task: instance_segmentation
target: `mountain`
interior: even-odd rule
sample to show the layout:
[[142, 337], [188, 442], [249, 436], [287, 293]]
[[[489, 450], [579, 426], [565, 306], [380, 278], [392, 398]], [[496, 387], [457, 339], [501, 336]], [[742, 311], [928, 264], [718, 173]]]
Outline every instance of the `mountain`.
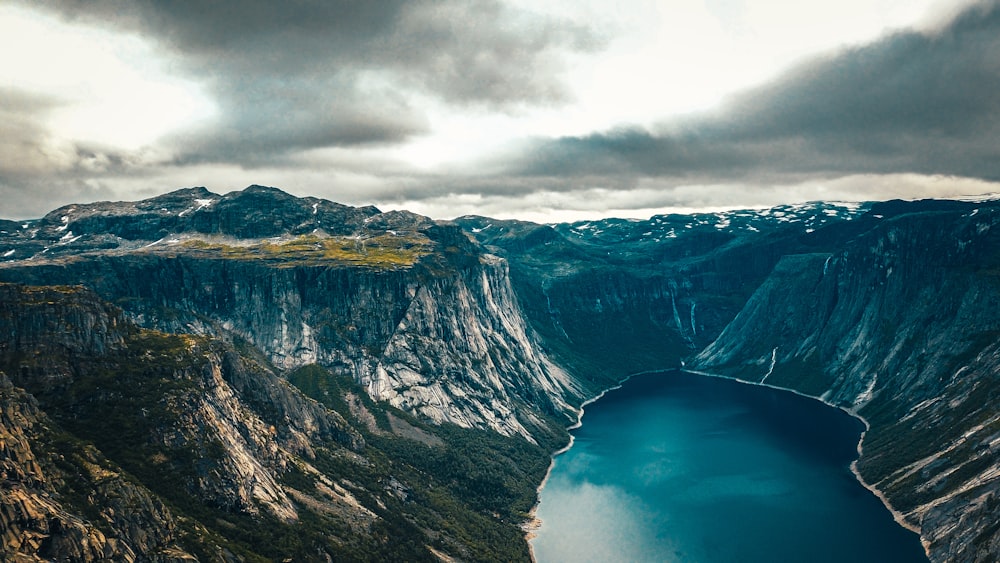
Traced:
[[795, 390], [857, 413], [869, 424], [857, 470], [880, 493], [904, 525], [919, 532], [931, 561], [992, 561], [1000, 557], [1000, 407], [1000, 335], [996, 313], [1000, 298], [1000, 205], [996, 202], [930, 201], [896, 201], [849, 205], [823, 203], [704, 215], [654, 217], [646, 221], [609, 220], [546, 226], [473, 217], [458, 220], [479, 240], [511, 262], [512, 278], [533, 327], [545, 337], [557, 360], [599, 386], [629, 373], [682, 363], [689, 368]]
[[993, 400], [998, 370], [997, 281], [999, 203], [954, 201], [813, 203], [758, 210], [546, 225], [468, 216], [444, 223], [409, 213], [350, 207], [253, 185], [223, 196], [196, 187], [137, 202], [106, 202], [62, 207], [35, 221], [0, 222], [0, 422], [5, 483], [0, 508], [4, 556], [24, 560], [250, 561], [265, 560], [528, 560], [522, 529], [554, 451], [564, 445], [580, 404], [635, 372], [684, 366], [807, 393], [863, 416], [869, 425], [857, 470], [922, 538], [933, 561], [985, 561], [1000, 558], [1000, 518], [996, 510], [1000, 413]]
[[531, 409], [539, 407], [550, 415], [571, 417], [570, 400], [579, 401], [582, 393], [565, 372], [547, 360], [524, 324], [507, 278], [505, 262], [485, 253], [457, 228], [404, 212], [382, 213], [373, 208], [352, 208], [309, 198], [299, 199], [273, 188], [253, 186], [243, 191], [217, 197], [203, 189], [182, 190], [141, 202], [63, 207], [7, 238], [9, 257], [0, 279], [39, 284], [83, 284], [120, 306], [141, 325], [165, 331], [217, 334], [240, 337], [264, 353], [277, 369], [288, 370], [316, 363], [361, 383], [372, 397], [437, 422], [450, 422], [463, 427], [488, 427], [500, 433], [533, 439], [530, 428], [541, 424]]
[[943, 560], [993, 560], [999, 542], [997, 500], [1000, 493], [1000, 412], [996, 407], [1000, 392], [1000, 320], [995, 313], [1000, 302], [1000, 209], [995, 206], [941, 206], [916, 203], [884, 211], [880, 223], [844, 244], [837, 252], [785, 257], [719, 339], [696, 356], [698, 368], [802, 391], [863, 415], [870, 425], [858, 467], [864, 479], [886, 494], [907, 524], [919, 530], [933, 557]]
[[[167, 507], [162, 542], [137, 546], [126, 530], [158, 525], [141, 515], [119, 526], [103, 515], [112, 509], [46, 469], [46, 493], [69, 520], [95, 528], [125, 552], [148, 557], [172, 546], [201, 560], [434, 560], [437, 553], [464, 560], [515, 560], [529, 557], [521, 526], [554, 450], [566, 441], [565, 430], [584, 394], [566, 372], [551, 362], [521, 316], [503, 261], [485, 252], [456, 227], [418, 216], [295, 198], [272, 188], [253, 187], [223, 197], [194, 188], [135, 203], [102, 203], [62, 208], [3, 236], [2, 307], [0, 366], [18, 393], [26, 393], [56, 430]], [[100, 560], [108, 550], [78, 556], [51, 539], [67, 528], [39, 529], [13, 497], [7, 505], [19, 516], [4, 545], [8, 552], [44, 559]], [[81, 476], [93, 462], [73, 457], [65, 471]], [[8, 432], [27, 432], [12, 420]]]

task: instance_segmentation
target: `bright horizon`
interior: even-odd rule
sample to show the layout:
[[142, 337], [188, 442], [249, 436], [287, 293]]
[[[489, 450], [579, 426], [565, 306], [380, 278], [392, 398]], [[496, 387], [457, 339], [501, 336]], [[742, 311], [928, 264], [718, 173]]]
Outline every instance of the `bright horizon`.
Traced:
[[81, 9], [74, 2], [55, 0], [42, 3], [12, 2], [0, 8], [0, 218], [33, 218], [67, 203], [141, 199], [183, 187], [202, 186], [221, 194], [257, 183], [349, 204], [408, 210], [443, 219], [470, 214], [548, 222], [609, 217], [645, 218], [656, 213], [766, 207], [817, 200], [855, 201], [970, 196], [1000, 191], [1000, 101], [995, 100], [1000, 71], [988, 61], [1000, 56], [1000, 8], [996, 1], [888, 0], [808, 3], [749, 0], [697, 0], [548, 3], [491, 0], [365, 5], [326, 3], [294, 6], [220, 2], [193, 9], [97, 1]]

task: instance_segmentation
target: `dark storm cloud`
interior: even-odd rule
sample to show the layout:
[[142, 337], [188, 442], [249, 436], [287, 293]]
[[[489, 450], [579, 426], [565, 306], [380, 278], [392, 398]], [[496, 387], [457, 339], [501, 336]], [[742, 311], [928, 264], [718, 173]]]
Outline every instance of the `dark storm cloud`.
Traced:
[[43, 5], [65, 17], [139, 33], [156, 40], [174, 54], [185, 72], [206, 83], [220, 110], [218, 119], [172, 140], [182, 149], [177, 161], [233, 162], [246, 165], [269, 164], [298, 149], [400, 142], [429, 128], [409, 94], [416, 92], [447, 103], [496, 110], [512, 110], [521, 106], [558, 103], [568, 98], [558, 79], [566, 50], [592, 49], [596, 43], [588, 31], [563, 22], [524, 17], [493, 0], [413, 1], [308, 1], [290, 2], [226, 0], [208, 2], [44, 0], [31, 6]]
[[604, 178], [617, 184], [644, 177], [684, 183], [750, 182], [759, 184], [868, 173], [908, 173], [954, 175], [1000, 181], [1000, 2], [979, 3], [934, 32], [900, 32], [863, 47], [849, 49], [802, 64], [772, 83], [736, 96], [718, 112], [667, 123], [656, 129], [625, 128], [590, 136], [535, 141], [522, 159], [512, 158], [508, 164], [523, 177], [566, 178], [565, 189], [576, 188], [580, 177]]

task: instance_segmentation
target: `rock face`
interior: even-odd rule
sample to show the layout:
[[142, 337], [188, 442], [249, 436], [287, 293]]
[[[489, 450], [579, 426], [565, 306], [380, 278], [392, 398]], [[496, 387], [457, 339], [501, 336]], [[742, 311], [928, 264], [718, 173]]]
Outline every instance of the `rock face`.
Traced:
[[[57, 428], [40, 408], [34, 397], [12, 383], [6, 374], [0, 371], [0, 474], [4, 480], [0, 493], [0, 530], [4, 534], [0, 550], [5, 560], [18, 561], [189, 561], [195, 558], [180, 548], [176, 516], [154, 495], [131, 480], [97, 450], [79, 442]], [[20, 357], [17, 380], [28, 380], [42, 394], [67, 389], [73, 376], [73, 365], [61, 364], [64, 357], [107, 353], [124, 346], [124, 321], [94, 297], [74, 289], [44, 290], [0, 286], [0, 332], [7, 337], [0, 345], [0, 353], [8, 366], [11, 355]], [[85, 335], [65, 328], [66, 321], [88, 328]]]
[[[0, 278], [20, 283], [0, 286], [0, 369], [68, 435], [107, 457], [110, 470], [133, 476], [177, 511], [182, 549], [201, 560], [244, 560], [248, 557], [427, 560], [437, 553], [472, 560], [520, 560], [529, 556], [519, 525], [532, 503], [548, 457], [586, 391], [543, 353], [537, 336], [525, 323], [504, 261], [487, 253], [457, 227], [407, 213], [351, 208], [317, 200], [295, 198], [274, 189], [256, 187], [222, 197], [200, 189], [184, 190], [142, 202], [69, 206], [7, 234]], [[73, 505], [85, 513], [80, 524], [117, 538], [86, 512], [99, 509], [96, 501]], [[151, 557], [156, 548], [133, 549], [139, 559]]]
[[[549, 227], [472, 217], [459, 220], [469, 231], [511, 261], [515, 283], [533, 325], [578, 375], [595, 368], [616, 374], [684, 363], [698, 369], [797, 390], [858, 412], [870, 422], [858, 468], [866, 480], [884, 493], [908, 526], [919, 530], [932, 561], [992, 561], [1000, 557], [996, 495], [1000, 486], [1000, 410], [997, 405], [1000, 346], [997, 316], [1000, 207], [994, 202], [922, 201], [841, 206], [820, 204], [703, 216], [655, 217], [647, 221], [607, 220]], [[633, 363], [624, 369], [601, 360], [628, 349]], [[616, 329], [595, 334], [586, 330], [606, 323]], [[614, 331], [627, 333], [622, 343]]]
[[[0, 333], [9, 337], [0, 343], [0, 360], [13, 374], [19, 389], [3, 376], [11, 447], [26, 445], [21, 438], [41, 424], [34, 397], [57, 418], [57, 422], [76, 436], [89, 439], [120, 459], [145, 451], [148, 457], [130, 466], [131, 471], [188, 476], [186, 493], [225, 511], [255, 514], [265, 511], [283, 521], [295, 521], [299, 513], [277, 480], [287, 464], [312, 453], [310, 444], [339, 444], [354, 451], [363, 447], [363, 440], [340, 416], [290, 390], [288, 385], [262, 366], [251, 364], [224, 346], [193, 337], [165, 335], [136, 328], [117, 310], [82, 288], [0, 285]], [[119, 496], [124, 504], [105, 504], [98, 499], [84, 500], [85, 508], [107, 510], [110, 521], [142, 536], [167, 528], [151, 539], [163, 544], [174, 524], [167, 510], [144, 493], [121, 482], [120, 472], [84, 447], [84, 458], [73, 460], [87, 470], [99, 493]], [[148, 540], [133, 554], [128, 541], [120, 546], [95, 532], [81, 540], [85, 525], [67, 520], [74, 526], [48, 523], [48, 528], [24, 534], [79, 530], [68, 542], [82, 541], [81, 552], [68, 555], [69, 560], [95, 560], [104, 557], [135, 558], [136, 553], [151, 553]], [[11, 530], [22, 529], [22, 523], [39, 521], [31, 512], [59, 510], [55, 502], [32, 502], [16, 495], [10, 499], [19, 512]], [[38, 474], [30, 449], [7, 450], [9, 460], [21, 460], [28, 474]], [[39, 485], [47, 482], [40, 474], [28, 479], [18, 474], [18, 481]], [[127, 513], [141, 508], [157, 513], [150, 517]], [[125, 521], [114, 522], [115, 513]]]
[[888, 209], [876, 206], [871, 213], [883, 215], [868, 231], [846, 243], [838, 252], [785, 257], [717, 341], [698, 354], [695, 363], [701, 369], [802, 391], [861, 414], [870, 422], [859, 469], [864, 478], [886, 494], [892, 504], [920, 532], [933, 561], [994, 560], [997, 556], [997, 496], [1000, 492], [1000, 410], [996, 409], [1000, 368], [1000, 319], [995, 315], [1000, 299], [996, 276], [1000, 262], [1000, 209], [992, 205], [964, 205], [956, 209], [916, 203]]
[[[50, 240], [63, 231], [83, 238], [20, 261], [9, 260], [0, 271], [0, 279], [36, 283], [86, 284], [105, 298], [120, 303], [136, 322], [165, 331], [234, 336], [248, 340], [282, 370], [317, 363], [362, 383], [374, 398], [438, 422], [449, 422], [466, 428], [483, 427], [533, 440], [532, 430], [544, 424], [533, 411], [568, 418], [585, 393], [541, 352], [536, 338], [525, 324], [503, 260], [485, 253], [457, 228], [404, 212], [379, 213], [375, 208], [356, 209], [308, 198], [299, 199], [274, 189], [254, 186], [236, 194], [218, 197], [202, 189], [183, 190], [135, 204], [96, 204], [68, 207], [49, 214], [21, 242], [23, 247], [47, 233]], [[114, 249], [92, 249], [85, 241], [114, 237]]]
[[1000, 408], [1000, 323], [994, 313], [1000, 305], [1000, 203], [940, 201], [846, 204], [814, 203], [763, 210], [545, 225], [468, 216], [446, 224], [409, 213], [349, 207], [256, 186], [222, 196], [195, 187], [143, 201], [66, 206], [37, 221], [0, 222], [0, 282], [0, 311], [0, 471], [0, 531], [7, 560], [127, 560], [527, 560], [519, 526], [580, 402], [634, 372], [682, 365], [800, 391], [855, 411], [870, 423], [857, 469], [920, 534], [933, 561], [1000, 560]]
[[[535, 408], [554, 415], [572, 411], [567, 399], [576, 400], [584, 394], [570, 376], [544, 356], [516, 306], [517, 301], [507, 275], [506, 262], [486, 254], [480, 266], [458, 279], [435, 280], [416, 288], [406, 310], [386, 344], [372, 374], [361, 377], [373, 399], [384, 400], [403, 410], [412, 410], [436, 422], [449, 422], [464, 427], [487, 427], [506, 435], [520, 435], [531, 439], [531, 429], [545, 424], [531, 413]], [[426, 374], [438, 374], [431, 379]]]

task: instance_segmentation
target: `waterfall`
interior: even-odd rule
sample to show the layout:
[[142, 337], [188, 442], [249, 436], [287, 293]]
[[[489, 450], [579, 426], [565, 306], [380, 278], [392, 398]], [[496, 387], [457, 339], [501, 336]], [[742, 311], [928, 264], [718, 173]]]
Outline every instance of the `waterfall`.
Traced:
[[692, 300], [690, 311], [690, 321], [692, 336], [694, 336], [697, 334], [695, 313], [696, 303]]
[[769, 369], [762, 379], [760, 383], [763, 384], [766, 380], [773, 372], [776, 362], [776, 354], [778, 347], [776, 346], [772, 351]]

